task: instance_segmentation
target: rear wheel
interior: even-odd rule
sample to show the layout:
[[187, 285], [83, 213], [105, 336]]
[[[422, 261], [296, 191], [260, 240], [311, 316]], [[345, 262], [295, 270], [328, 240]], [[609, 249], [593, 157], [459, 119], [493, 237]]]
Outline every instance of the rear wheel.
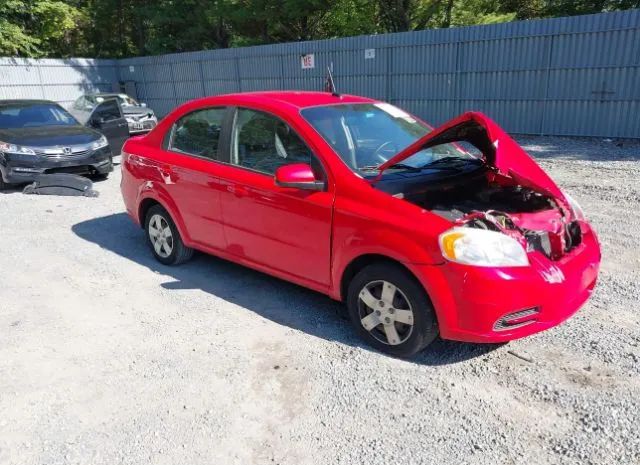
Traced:
[[166, 265], [177, 265], [188, 261], [193, 255], [194, 250], [185, 246], [174, 222], [166, 210], [161, 205], [155, 205], [148, 210], [145, 220], [145, 230], [147, 234], [147, 240], [156, 259]]
[[379, 350], [398, 357], [410, 357], [424, 348], [434, 340], [438, 334], [436, 317], [431, 303], [426, 293], [418, 281], [406, 270], [400, 266], [390, 263], [376, 263], [366, 267], [353, 278], [348, 289], [347, 303], [351, 320], [358, 334], [368, 343]]

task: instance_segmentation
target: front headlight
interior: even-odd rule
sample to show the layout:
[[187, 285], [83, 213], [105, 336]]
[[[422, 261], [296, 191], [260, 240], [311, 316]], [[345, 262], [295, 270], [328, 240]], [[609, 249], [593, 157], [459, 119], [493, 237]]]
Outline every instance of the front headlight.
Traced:
[[487, 267], [491, 266], [512, 267], [529, 265], [528, 257], [524, 248], [517, 240], [502, 233], [488, 230], [458, 227], [454, 227], [440, 235], [439, 242], [442, 254], [447, 260], [463, 264]]
[[568, 202], [573, 214], [574, 219], [582, 221], [585, 221], [586, 218], [584, 212], [581, 207], [576, 200], [567, 193], [563, 191], [564, 197]]
[[6, 143], [0, 141], [0, 152], [12, 154], [27, 155], [36, 155], [36, 153], [30, 148], [14, 144]]
[[100, 136], [102, 137], [98, 140], [92, 143], [90, 147], [91, 150], [97, 150], [105, 147], [108, 146], [108, 141], [105, 136]]

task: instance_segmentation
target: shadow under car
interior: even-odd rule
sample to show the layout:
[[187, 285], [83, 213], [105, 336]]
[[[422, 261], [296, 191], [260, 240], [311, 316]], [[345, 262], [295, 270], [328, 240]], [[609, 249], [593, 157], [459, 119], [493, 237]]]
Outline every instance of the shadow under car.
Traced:
[[[198, 289], [246, 309], [272, 321], [323, 339], [369, 350], [374, 350], [358, 339], [347, 319], [344, 306], [324, 295], [237, 264], [205, 254], [196, 254], [190, 262], [178, 267], [166, 266], [156, 261], [148, 247], [144, 235], [144, 231], [137, 227], [124, 212], [81, 222], [72, 227], [73, 232], [78, 236], [126, 259], [131, 260], [155, 272], [170, 276], [174, 281], [160, 285], [166, 289]], [[470, 344], [438, 339], [424, 351], [410, 360], [415, 363], [430, 365], [444, 365], [456, 363], [482, 356], [501, 346], [494, 344]]]

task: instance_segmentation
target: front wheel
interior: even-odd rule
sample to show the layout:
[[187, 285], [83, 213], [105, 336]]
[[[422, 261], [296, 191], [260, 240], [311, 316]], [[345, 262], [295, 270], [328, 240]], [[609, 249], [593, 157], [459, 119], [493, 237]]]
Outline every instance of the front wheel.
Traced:
[[438, 334], [437, 322], [433, 307], [425, 291], [418, 281], [406, 270], [400, 266], [390, 263], [376, 263], [366, 267], [354, 277], [348, 288], [347, 305], [352, 323], [360, 336], [369, 344], [381, 351], [397, 357], [410, 357], [423, 349], [433, 341]]
[[194, 250], [185, 246], [177, 228], [171, 217], [165, 209], [159, 205], [155, 205], [148, 210], [145, 220], [145, 229], [149, 245], [156, 259], [160, 262], [166, 265], [177, 265], [187, 261], [192, 257]]

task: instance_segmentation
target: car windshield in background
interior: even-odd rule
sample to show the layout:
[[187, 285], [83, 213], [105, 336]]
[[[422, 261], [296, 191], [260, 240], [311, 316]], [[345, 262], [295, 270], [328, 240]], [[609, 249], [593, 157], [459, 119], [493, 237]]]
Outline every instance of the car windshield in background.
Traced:
[[116, 99], [122, 107], [134, 107], [140, 105], [133, 99], [125, 94], [119, 94], [117, 95], [109, 95], [87, 96], [88, 99], [94, 106], [103, 102], [110, 99]]
[[119, 102], [122, 107], [131, 107], [140, 106], [139, 103], [132, 98], [125, 94], [118, 94], [117, 98]]
[[[301, 114], [322, 136], [334, 149], [351, 169], [369, 174], [402, 150], [430, 132], [430, 128], [401, 109], [386, 103], [375, 103], [371, 104], [344, 104], [313, 107], [302, 110]], [[442, 144], [422, 150], [405, 160], [401, 164], [395, 165], [389, 169], [404, 170], [421, 169], [430, 164], [439, 161], [476, 160], [473, 156], [453, 144]]]
[[79, 124], [76, 119], [59, 105], [43, 103], [18, 103], [16, 104], [0, 105], [0, 128], [9, 129], [34, 127], [49, 126], [71, 126]]
[[81, 110], [91, 110], [104, 101], [112, 99], [116, 99], [122, 108], [140, 106], [137, 101], [125, 94], [109, 95], [85, 95], [78, 98], [74, 104], [74, 109]]

